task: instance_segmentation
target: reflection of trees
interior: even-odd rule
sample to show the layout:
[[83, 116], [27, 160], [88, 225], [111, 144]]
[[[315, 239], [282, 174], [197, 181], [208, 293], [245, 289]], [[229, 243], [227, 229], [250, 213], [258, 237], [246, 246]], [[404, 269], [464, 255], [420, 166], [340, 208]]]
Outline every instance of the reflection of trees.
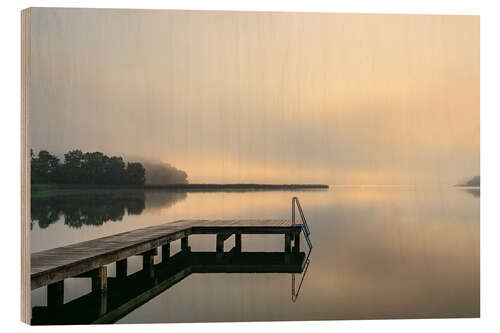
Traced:
[[40, 228], [47, 228], [51, 224], [57, 221], [61, 212], [57, 205], [51, 202], [47, 202], [43, 203], [36, 199], [32, 198], [31, 203], [31, 229], [33, 226], [33, 222], [37, 221]]
[[130, 202], [141, 201], [143, 209], [144, 207], [144, 199], [139, 198], [121, 197], [113, 197], [85, 196], [87, 197], [82, 197], [72, 202], [65, 200], [62, 204], [62, 213], [64, 214], [65, 224], [71, 227], [79, 228], [83, 225], [92, 225], [96, 226], [101, 225], [109, 221], [121, 221]]
[[69, 195], [58, 195], [46, 197], [32, 198], [31, 203], [31, 223], [37, 222], [40, 228], [46, 228], [51, 224], [56, 222], [61, 215], [64, 216], [65, 224], [74, 228], [79, 228], [83, 225], [91, 225], [98, 226], [110, 221], [121, 221], [126, 212], [130, 215], [137, 215], [141, 214], [145, 207], [145, 194], [141, 191], [135, 192], [127, 192], [89, 193]]
[[140, 200], [130, 200], [128, 201], [128, 205], [126, 206], [128, 215], [140, 215], [143, 211], [145, 208], [145, 202], [144, 197]]
[[86, 225], [100, 226], [109, 221], [121, 221], [125, 214], [132, 215], [140, 215], [146, 208], [146, 202], [149, 210], [151, 208], [167, 208], [175, 204], [176, 201], [184, 200], [188, 195], [184, 192], [151, 191], [135, 190], [127, 190], [123, 191], [88, 191], [71, 194], [60, 194], [43, 197], [32, 197], [31, 202], [31, 228], [35, 222], [43, 229], [58, 221], [59, 217], [64, 217], [64, 224], [76, 229]]

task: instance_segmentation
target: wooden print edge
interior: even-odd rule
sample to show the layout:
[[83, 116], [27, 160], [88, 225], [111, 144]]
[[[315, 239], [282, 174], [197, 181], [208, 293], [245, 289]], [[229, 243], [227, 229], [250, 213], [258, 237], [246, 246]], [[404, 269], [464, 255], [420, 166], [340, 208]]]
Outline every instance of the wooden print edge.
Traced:
[[30, 182], [29, 133], [30, 82], [31, 27], [31, 26], [31, 7], [21, 11], [21, 150], [21, 250], [21, 321], [30, 325], [31, 312], [30, 271], [30, 230], [29, 226], [30, 214]]

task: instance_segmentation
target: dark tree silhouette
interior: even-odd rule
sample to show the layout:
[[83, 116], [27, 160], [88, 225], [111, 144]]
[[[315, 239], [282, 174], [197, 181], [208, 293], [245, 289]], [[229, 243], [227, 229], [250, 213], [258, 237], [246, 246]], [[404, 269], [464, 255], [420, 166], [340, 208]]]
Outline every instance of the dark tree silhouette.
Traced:
[[56, 156], [51, 155], [48, 151], [43, 150], [39, 152], [37, 158], [31, 150], [31, 178], [32, 184], [46, 184], [50, 183], [61, 184], [77, 184], [122, 185], [143, 185], [145, 182], [145, 170], [141, 163], [128, 163], [127, 168], [122, 157], [114, 156], [110, 157], [100, 152], [90, 152], [84, 153], [80, 150], [74, 150], [70, 151], [64, 155], [64, 162], [61, 164]]
[[475, 186], [479, 187], [480, 185], [480, 176], [474, 176], [473, 178], [468, 181], [467, 181], [465, 185], [470, 186]]
[[31, 173], [32, 183], [56, 183], [60, 180], [61, 176], [61, 167], [59, 163], [59, 159], [55, 156], [51, 155], [48, 151], [42, 150], [38, 153], [38, 157], [35, 157], [32, 150], [30, 151], [31, 157]]
[[[112, 184], [121, 184], [126, 183], [126, 176], [125, 163], [121, 157], [112, 157], [107, 159], [105, 163], [105, 170], [104, 172], [105, 176], [105, 180]], [[140, 185], [144, 184], [143, 181]]]
[[127, 179], [127, 183], [133, 185], [141, 185], [145, 183], [145, 170], [141, 163], [128, 163], [127, 169], [126, 171]]
[[461, 184], [457, 184], [456, 186], [476, 187], [480, 187], [480, 176], [475, 176], [466, 182]]
[[64, 154], [64, 163], [62, 169], [63, 179], [64, 183], [75, 184], [81, 184], [84, 180], [84, 171], [82, 166], [83, 162], [83, 154], [81, 150], [74, 150]]

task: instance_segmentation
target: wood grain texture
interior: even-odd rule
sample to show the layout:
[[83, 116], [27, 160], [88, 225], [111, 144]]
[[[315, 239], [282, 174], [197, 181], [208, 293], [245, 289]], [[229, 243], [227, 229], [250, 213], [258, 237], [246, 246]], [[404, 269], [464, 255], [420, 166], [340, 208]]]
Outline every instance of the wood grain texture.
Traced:
[[30, 254], [30, 183], [29, 132], [30, 83], [30, 71], [31, 63], [30, 59], [31, 47], [31, 9], [21, 10], [21, 321], [28, 324], [30, 323], [31, 313], [30, 272], [30, 264], [29, 260]]
[[125, 259], [131, 256], [154, 250], [158, 247], [173, 241], [187, 237], [192, 234], [222, 234], [229, 235], [234, 233], [243, 234], [298, 234], [301, 230], [301, 226], [292, 226], [290, 221], [284, 220], [180, 220], [156, 226], [139, 229], [118, 234], [31, 254], [31, 290], [75, 276], [114, 262]]

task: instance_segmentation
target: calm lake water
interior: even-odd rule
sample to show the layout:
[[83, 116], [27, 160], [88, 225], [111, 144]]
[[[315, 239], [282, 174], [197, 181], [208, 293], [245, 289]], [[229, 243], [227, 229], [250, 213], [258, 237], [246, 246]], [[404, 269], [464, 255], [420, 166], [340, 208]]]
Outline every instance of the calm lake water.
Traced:
[[[291, 299], [291, 274], [192, 274], [120, 319], [117, 323], [303, 320], [397, 318], [459, 317], [478, 317], [480, 312], [479, 237], [479, 191], [454, 188], [411, 188], [338, 187], [325, 191], [193, 192], [138, 191], [93, 192], [32, 198], [32, 213], [31, 250], [35, 252], [180, 219], [290, 218], [291, 198], [298, 195], [310, 227], [313, 246], [308, 269], [296, 302]], [[283, 251], [283, 236], [269, 235], [243, 235], [242, 251]], [[90, 279], [66, 279], [65, 284], [65, 303], [92, 291]], [[189, 240], [192, 251], [215, 251], [215, 236], [195, 235]], [[32, 291], [32, 306], [46, 306], [46, 287]], [[143, 260], [138, 256], [129, 258], [128, 274], [141, 270]], [[180, 240], [172, 243], [172, 255], [180, 249]], [[115, 276], [115, 266], [108, 265], [108, 276]], [[231, 238], [226, 243], [226, 251], [235, 243]], [[302, 236], [301, 250], [308, 249]]]

